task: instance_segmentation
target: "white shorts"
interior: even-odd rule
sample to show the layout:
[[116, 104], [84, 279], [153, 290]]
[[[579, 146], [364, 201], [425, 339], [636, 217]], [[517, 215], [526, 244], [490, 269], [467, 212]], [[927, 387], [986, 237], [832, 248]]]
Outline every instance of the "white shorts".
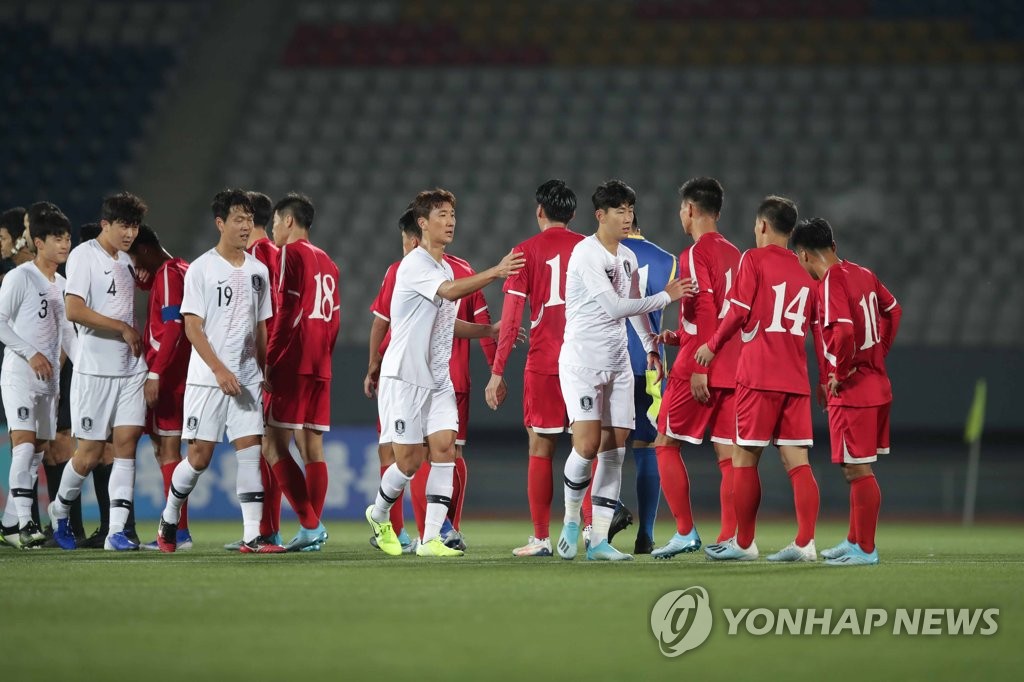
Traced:
[[221, 442], [225, 435], [230, 443], [245, 436], [264, 436], [264, 419], [261, 384], [257, 383], [242, 387], [240, 396], [228, 396], [217, 386], [186, 384], [184, 399], [184, 423], [182, 434], [183, 440], [200, 440], [217, 443]]
[[106, 441], [115, 427], [126, 426], [145, 427], [146, 405], [144, 397], [145, 372], [123, 377], [88, 375], [75, 371], [72, 376], [70, 398], [73, 435], [84, 440]]
[[22, 430], [34, 432], [36, 440], [54, 440], [56, 431], [58, 395], [35, 394], [23, 387], [3, 385], [0, 390], [6, 415], [8, 431]]
[[630, 429], [635, 428], [634, 379], [632, 371], [600, 371], [592, 369], [559, 364], [559, 379], [568, 417], [571, 424], [577, 421], [600, 421], [603, 427], [610, 427]]
[[432, 389], [421, 387], [390, 377], [382, 377], [378, 385], [378, 406], [381, 424], [381, 431], [379, 442], [412, 445], [424, 443], [426, 436], [445, 430], [458, 431], [459, 425], [456, 395], [454, 389], [450, 386], [444, 389]]

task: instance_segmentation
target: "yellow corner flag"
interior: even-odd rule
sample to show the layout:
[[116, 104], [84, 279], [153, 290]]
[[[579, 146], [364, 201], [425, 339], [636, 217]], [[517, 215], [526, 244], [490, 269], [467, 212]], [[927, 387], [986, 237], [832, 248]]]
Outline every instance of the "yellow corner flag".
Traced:
[[965, 430], [965, 442], [969, 444], [980, 441], [983, 429], [986, 405], [986, 401], [987, 387], [985, 379], [979, 379], [976, 384], [974, 396], [967, 418]]

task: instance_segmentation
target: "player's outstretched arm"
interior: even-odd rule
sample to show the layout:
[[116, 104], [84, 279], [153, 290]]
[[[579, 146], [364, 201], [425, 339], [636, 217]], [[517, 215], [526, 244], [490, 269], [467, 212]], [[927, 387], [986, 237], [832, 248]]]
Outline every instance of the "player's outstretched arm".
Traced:
[[115, 332], [121, 335], [123, 339], [131, 348], [133, 355], [137, 357], [142, 354], [142, 346], [140, 334], [131, 326], [121, 321], [103, 315], [89, 308], [85, 303], [84, 299], [74, 294], [66, 294], [65, 301], [67, 319], [73, 323], [86, 326], [94, 329]]
[[522, 269], [526, 262], [525, 255], [520, 252], [510, 251], [501, 261], [498, 265], [471, 276], [441, 283], [437, 291], [437, 295], [449, 301], [455, 301], [483, 288], [497, 279], [509, 277]]
[[[190, 313], [184, 314], [186, 336], [200, 357], [210, 368], [218, 382], [218, 385], [226, 395], [236, 396], [241, 394], [241, 387], [236, 376], [223, 364], [212, 347], [203, 329], [204, 319]], [[264, 326], [264, 350], [265, 354], [265, 323]]]

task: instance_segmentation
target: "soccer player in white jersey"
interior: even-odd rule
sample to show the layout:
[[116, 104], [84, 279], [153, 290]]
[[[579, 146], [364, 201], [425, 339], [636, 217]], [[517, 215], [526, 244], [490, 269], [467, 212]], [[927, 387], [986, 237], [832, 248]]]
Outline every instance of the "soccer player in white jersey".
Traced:
[[453, 337], [476, 338], [493, 334], [495, 328], [456, 320], [456, 302], [499, 278], [507, 277], [522, 268], [525, 258], [511, 251], [498, 265], [477, 274], [455, 280], [451, 266], [443, 259], [445, 247], [453, 241], [455, 221], [455, 196], [443, 189], [420, 192], [413, 203], [413, 212], [424, 237], [421, 244], [404, 257], [398, 269], [391, 306], [391, 340], [382, 360], [378, 390], [378, 404], [381, 417], [381, 442], [392, 442], [396, 461], [384, 472], [374, 504], [367, 508], [366, 517], [380, 550], [393, 557], [402, 554], [402, 548], [388, 518], [391, 508], [428, 455], [431, 466], [426, 487], [427, 506], [422, 541], [416, 551], [418, 556], [461, 556], [464, 552], [444, 546], [439, 533], [452, 499], [455, 462], [455, 440], [459, 425], [456, 396], [449, 372]]
[[67, 260], [70, 249], [70, 221], [62, 213], [48, 212], [31, 228], [36, 252], [34, 260], [17, 267], [6, 275], [0, 288], [0, 339], [6, 347], [0, 378], [0, 384], [12, 445], [9, 491], [15, 503], [19, 525], [19, 543], [23, 550], [41, 545], [46, 538], [32, 516], [33, 488], [33, 471], [37, 470], [47, 444], [55, 439], [61, 351], [73, 357], [77, 344], [76, 332], [65, 316], [64, 303], [65, 280], [57, 271], [58, 266]]
[[262, 391], [267, 388], [264, 381], [267, 344], [266, 320], [272, 316], [271, 293], [268, 268], [244, 250], [253, 227], [253, 208], [247, 192], [235, 189], [218, 192], [211, 206], [220, 237], [218, 244], [192, 262], [185, 275], [181, 312], [192, 349], [184, 397], [184, 426], [182, 437], [189, 441], [188, 456], [174, 469], [167, 501], [159, 523], [157, 541], [161, 552], [175, 552], [181, 507], [211, 460], [215, 446], [225, 435], [235, 448], [237, 459], [236, 488], [243, 516], [243, 542], [238, 551], [245, 553], [284, 553], [282, 546], [266, 542], [259, 535], [264, 495], [260, 466], [261, 444], [264, 428]]
[[617, 551], [606, 539], [619, 496], [626, 440], [635, 425], [634, 378], [629, 356], [625, 319], [629, 317], [648, 355], [648, 366], [661, 372], [661, 360], [654, 343], [655, 338], [647, 313], [660, 309], [685, 295], [693, 296], [691, 279], [672, 279], [661, 293], [641, 298], [637, 258], [623, 243], [631, 231], [636, 193], [622, 181], [608, 180], [597, 188], [592, 198], [598, 225], [597, 232], [576, 244], [567, 264], [565, 333], [559, 357], [559, 379], [572, 431], [573, 449], [566, 461], [564, 472], [565, 521], [556, 549], [562, 558], [571, 560], [577, 554], [582, 500], [591, 481], [592, 461], [598, 459], [592, 487], [593, 525], [587, 560], [631, 560], [633, 556]]
[[101, 461], [107, 440], [112, 434], [114, 459], [108, 486], [110, 497], [110, 521], [104, 549], [121, 551], [138, 549], [138, 544], [123, 532], [133, 504], [136, 447], [145, 425], [145, 403], [143, 391], [147, 371], [140, 334], [135, 328], [135, 298], [136, 276], [133, 260], [127, 252], [134, 240], [147, 209], [142, 199], [128, 193], [120, 193], [104, 199], [101, 215], [101, 232], [97, 238], [81, 244], [71, 252], [66, 265], [67, 278], [65, 302], [67, 318], [79, 326], [78, 348], [75, 356], [70, 398], [73, 433], [78, 439], [78, 446], [69, 466], [65, 467], [56, 499], [51, 502], [49, 512], [51, 520], [56, 519], [54, 537], [62, 549], [75, 549], [77, 544], [68, 523], [69, 503], [80, 496], [83, 480]]

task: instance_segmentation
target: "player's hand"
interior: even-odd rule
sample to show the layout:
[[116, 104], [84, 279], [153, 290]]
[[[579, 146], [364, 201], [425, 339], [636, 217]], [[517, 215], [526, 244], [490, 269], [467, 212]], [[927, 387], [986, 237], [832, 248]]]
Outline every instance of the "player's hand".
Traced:
[[817, 388], [817, 400], [818, 404], [823, 410], [827, 411], [827, 398], [829, 389], [827, 384], [819, 384]]
[[224, 394], [231, 396], [237, 396], [241, 394], [241, 386], [237, 378], [232, 372], [222, 365], [213, 370], [214, 374], [220, 388]]
[[691, 394], [696, 401], [702, 404], [707, 404], [710, 399], [710, 392], [708, 386], [708, 376], [706, 373], [692, 372], [690, 382]]
[[266, 374], [261, 382], [261, 388], [264, 392], [269, 393], [273, 393], [273, 384], [270, 379]]
[[28, 362], [33, 372], [38, 379], [45, 381], [51, 380], [53, 374], [53, 369], [48, 359], [40, 353], [37, 352], [29, 358]]
[[121, 334], [124, 341], [128, 344], [131, 349], [132, 353], [135, 357], [139, 357], [142, 352], [142, 347], [141, 338], [138, 332], [132, 327], [126, 324], [124, 324]]
[[657, 381], [660, 382], [664, 379], [664, 367], [659, 354], [655, 352], [649, 352], [648, 357], [647, 370], [657, 370]]
[[147, 379], [144, 385], [144, 395], [145, 401], [148, 407], [153, 408], [155, 407], [158, 399], [160, 379]]
[[143, 268], [136, 268], [136, 275], [135, 279], [141, 284], [145, 284], [149, 282], [152, 276], [150, 272]]
[[679, 337], [677, 333], [670, 330], [666, 330], [656, 336], [655, 343], [660, 345], [679, 346]]
[[666, 286], [664, 291], [669, 294], [672, 301], [675, 301], [683, 297], [693, 297], [697, 292], [697, 287], [695, 282], [689, 278], [678, 278], [669, 282]]
[[495, 268], [496, 273], [499, 278], [506, 278], [514, 274], [520, 270], [525, 266], [526, 259], [524, 253], [512, 250], [503, 258]]
[[377, 379], [372, 372], [368, 372], [364, 379], [363, 387], [364, 389], [364, 394], [367, 398], [372, 399], [376, 397], [377, 383]]
[[503, 403], [507, 396], [507, 386], [502, 376], [498, 375], [492, 374], [485, 390], [485, 399], [488, 405], [492, 410], [496, 410]]
[[708, 367], [716, 355], [709, 349], [708, 344], [704, 344], [695, 353], [694, 358], [697, 363], [704, 367]]
[[829, 377], [827, 388], [828, 394], [836, 398], [839, 394], [840, 388], [840, 383], [835, 374], [831, 373]]

